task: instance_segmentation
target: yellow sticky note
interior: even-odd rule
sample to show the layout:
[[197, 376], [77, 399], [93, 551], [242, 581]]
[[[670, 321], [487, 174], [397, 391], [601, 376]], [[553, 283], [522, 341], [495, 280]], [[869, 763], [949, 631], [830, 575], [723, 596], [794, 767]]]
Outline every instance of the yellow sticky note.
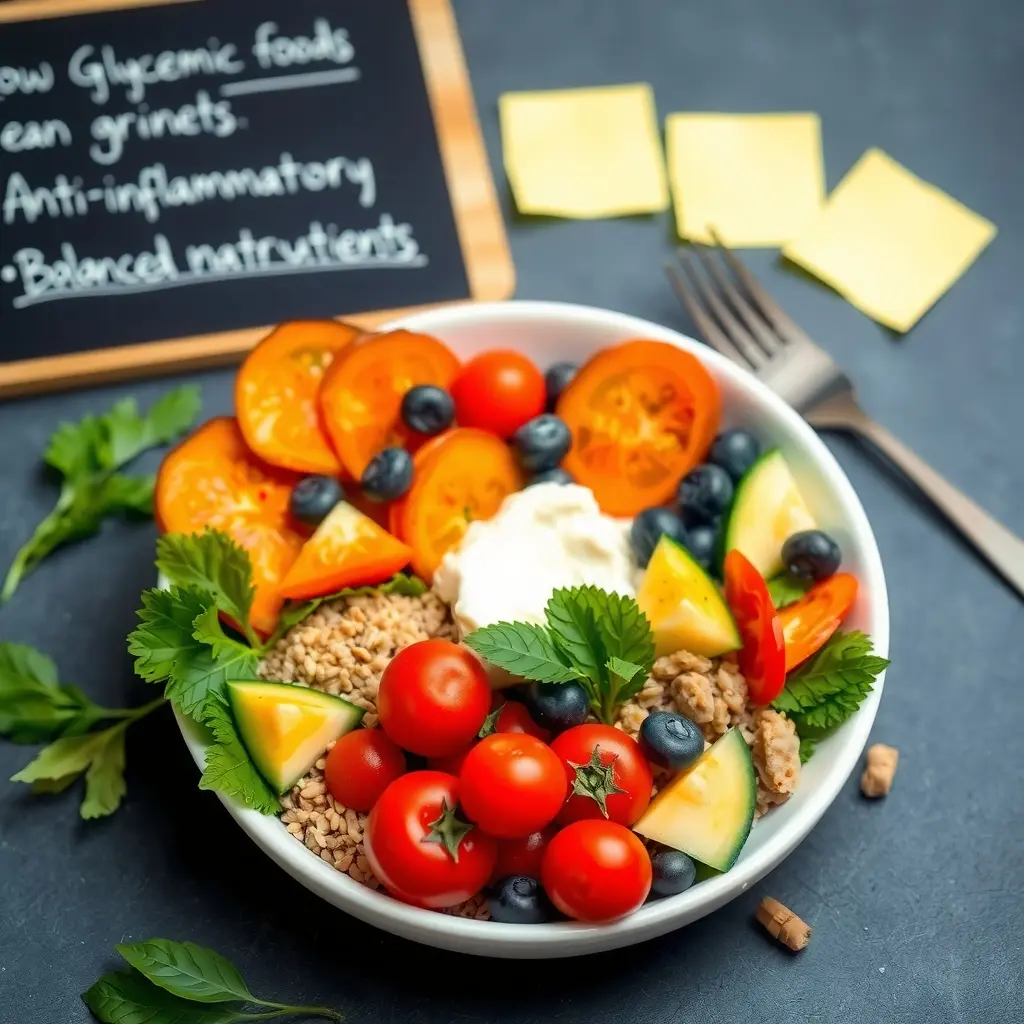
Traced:
[[505, 169], [519, 210], [524, 213], [583, 219], [650, 213], [662, 210], [668, 205], [668, 194], [652, 90], [648, 84], [504, 94], [498, 99]]
[[738, 247], [780, 246], [801, 231], [820, 212], [825, 190], [820, 124], [818, 114], [804, 112], [763, 114], [678, 113], [666, 118], [666, 141], [669, 173], [679, 237], [711, 243], [709, 227], [713, 227], [727, 244]]
[[906, 332], [959, 277], [997, 233], [995, 225], [916, 176], [878, 149], [869, 149], [833, 191], [819, 217], [784, 248], [782, 254], [822, 279], [862, 311], [895, 331]]

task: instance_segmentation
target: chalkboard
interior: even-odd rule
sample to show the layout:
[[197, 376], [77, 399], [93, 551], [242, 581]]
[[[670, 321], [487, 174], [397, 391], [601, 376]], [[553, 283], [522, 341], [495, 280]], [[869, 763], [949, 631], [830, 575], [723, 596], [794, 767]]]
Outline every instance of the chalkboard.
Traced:
[[512, 290], [513, 271], [449, 0], [25, 0], [0, 6], [0, 391], [14, 393], [229, 360], [250, 347], [268, 326], [286, 319], [340, 316], [370, 325], [407, 308], [473, 298], [504, 299]]

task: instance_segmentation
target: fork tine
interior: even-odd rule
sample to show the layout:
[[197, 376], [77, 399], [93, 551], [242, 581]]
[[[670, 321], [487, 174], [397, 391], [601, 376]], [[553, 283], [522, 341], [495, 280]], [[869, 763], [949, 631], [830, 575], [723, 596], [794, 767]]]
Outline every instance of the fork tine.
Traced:
[[751, 297], [757, 304], [764, 316], [786, 341], [805, 341], [813, 344], [804, 332], [788, 316], [759, 283], [753, 274], [723, 241], [721, 237], [713, 227], [709, 227], [709, 231], [723, 257]]
[[677, 260], [706, 306], [710, 309], [722, 331], [727, 335], [733, 346], [741, 351], [747, 364], [756, 370], [761, 368], [767, 361], [767, 355], [743, 324], [739, 322], [715, 289], [713, 281], [699, 271], [692, 255], [689, 251], [679, 248], [676, 253]]
[[746, 368], [751, 368], [748, 360], [724, 333], [719, 328], [703, 308], [696, 294], [687, 283], [680, 267], [671, 259], [667, 259], [664, 265], [666, 273], [678, 297], [706, 341], [724, 356]]
[[736, 287], [725, 268], [714, 254], [714, 250], [696, 242], [692, 248], [711, 279], [725, 295], [732, 307], [740, 317], [750, 332], [769, 356], [775, 354], [784, 342], [783, 338], [772, 329], [749, 299]]

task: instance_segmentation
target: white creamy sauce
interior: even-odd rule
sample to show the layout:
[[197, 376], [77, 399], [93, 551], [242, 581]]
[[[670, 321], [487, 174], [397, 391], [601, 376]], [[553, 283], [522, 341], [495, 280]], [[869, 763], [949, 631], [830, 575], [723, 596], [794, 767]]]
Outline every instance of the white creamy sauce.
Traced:
[[612, 519], [601, 512], [591, 491], [579, 485], [536, 484], [506, 498], [495, 517], [471, 524], [458, 547], [445, 556], [434, 577], [434, 591], [451, 606], [461, 634], [501, 621], [544, 622], [544, 608], [554, 589], [587, 584], [624, 595], [634, 596], [638, 569], [629, 540], [629, 521]]

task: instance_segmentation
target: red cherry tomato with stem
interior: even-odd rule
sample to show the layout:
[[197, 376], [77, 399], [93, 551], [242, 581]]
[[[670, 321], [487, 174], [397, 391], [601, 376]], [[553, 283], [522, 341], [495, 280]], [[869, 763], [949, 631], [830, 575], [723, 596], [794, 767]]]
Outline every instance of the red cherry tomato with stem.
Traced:
[[561, 825], [588, 818], [605, 818], [629, 827], [641, 817], [650, 802], [653, 779], [651, 769], [637, 742], [620, 730], [602, 724], [582, 724], [561, 733], [551, 744], [552, 750], [558, 755], [566, 775], [570, 795], [556, 817]]
[[339, 738], [327, 756], [325, 770], [325, 783], [332, 797], [346, 807], [359, 812], [369, 812], [388, 785], [406, 771], [406, 760], [403, 752], [381, 729], [357, 729]]
[[743, 644], [738, 657], [739, 668], [746, 679], [750, 700], [756, 704], [766, 704], [775, 699], [784, 687], [786, 675], [786, 653], [782, 625], [776, 612], [764, 578], [741, 552], [735, 549], [727, 553], [724, 562], [725, 596], [737, 626]]
[[602, 819], [587, 819], [570, 824], [553, 838], [545, 851], [542, 863], [542, 884], [548, 896], [560, 911], [577, 920], [594, 923], [616, 919], [634, 911], [644, 903], [651, 887], [652, 869], [649, 853], [635, 834], [620, 824]]
[[552, 749], [534, 736], [516, 733], [495, 733], [484, 738], [471, 749], [463, 763], [460, 775], [461, 806], [467, 816], [485, 831], [498, 838], [518, 838], [540, 830], [554, 819], [566, 796], [567, 784], [561, 763]]
[[403, 749], [427, 757], [442, 757], [454, 754], [468, 747], [477, 735], [489, 711], [491, 692], [486, 674], [479, 660], [465, 648], [445, 639], [431, 639], [413, 644], [398, 653], [386, 667], [381, 678], [377, 699], [377, 708], [382, 728]]
[[456, 418], [459, 426], [480, 428], [507, 439], [521, 426], [545, 410], [546, 390], [543, 376], [538, 368], [521, 353], [511, 350], [496, 350], [479, 354], [465, 364], [450, 387], [456, 408]]
[[433, 770], [408, 773], [390, 784], [378, 800], [369, 816], [364, 833], [365, 853], [375, 876], [395, 898], [416, 906], [436, 909], [456, 905], [474, 896], [486, 883], [494, 868], [497, 849], [495, 839], [466, 822], [457, 810], [460, 794], [458, 779]]
[[811, 587], [798, 601], [778, 611], [785, 643], [786, 659], [786, 672], [790, 671], [818, 651], [837, 629], [849, 611], [857, 595], [858, 585], [856, 578], [846, 573], [839, 573]]

